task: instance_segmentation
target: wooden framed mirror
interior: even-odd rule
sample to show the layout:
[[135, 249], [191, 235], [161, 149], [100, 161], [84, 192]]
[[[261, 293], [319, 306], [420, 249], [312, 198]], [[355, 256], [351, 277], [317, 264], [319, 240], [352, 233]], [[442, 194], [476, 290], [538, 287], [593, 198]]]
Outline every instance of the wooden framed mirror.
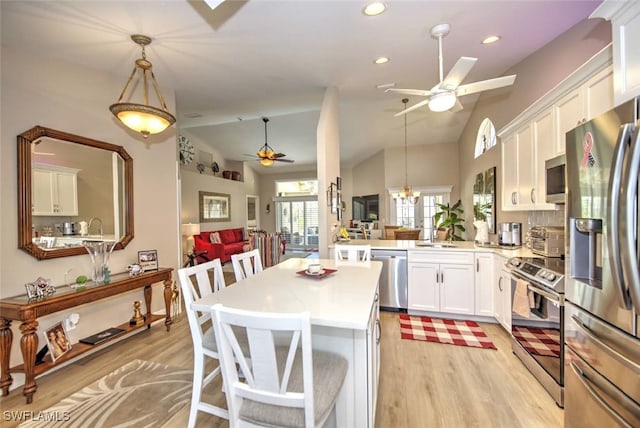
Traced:
[[85, 240], [117, 241], [116, 250], [124, 249], [134, 236], [133, 183], [133, 160], [124, 147], [40, 126], [36, 126], [17, 136], [18, 158], [18, 247], [39, 260], [77, 255], [87, 254], [83, 244]]

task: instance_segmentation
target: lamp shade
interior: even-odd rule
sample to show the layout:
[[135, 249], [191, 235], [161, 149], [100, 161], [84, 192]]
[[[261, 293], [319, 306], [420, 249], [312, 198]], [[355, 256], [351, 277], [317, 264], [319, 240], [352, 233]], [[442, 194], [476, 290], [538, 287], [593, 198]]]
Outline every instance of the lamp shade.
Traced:
[[454, 92], [444, 92], [433, 95], [429, 100], [428, 105], [431, 111], [436, 112], [441, 112], [446, 111], [452, 108], [455, 104], [456, 100], [456, 96]]
[[175, 119], [172, 115], [165, 111], [151, 106], [141, 104], [129, 103], [117, 103], [110, 106], [111, 112], [122, 122], [128, 127], [133, 130], [139, 132], [145, 136], [159, 133], [163, 131], [174, 123]]
[[200, 234], [200, 224], [186, 223], [188, 224], [182, 224], [182, 235], [185, 236], [191, 236]]

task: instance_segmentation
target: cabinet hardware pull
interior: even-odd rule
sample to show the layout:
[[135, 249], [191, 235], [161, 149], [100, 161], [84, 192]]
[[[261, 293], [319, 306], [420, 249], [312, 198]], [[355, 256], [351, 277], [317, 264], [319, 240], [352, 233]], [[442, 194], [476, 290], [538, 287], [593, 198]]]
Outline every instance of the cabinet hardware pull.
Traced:
[[535, 193], [535, 188], [532, 188], [530, 194], [530, 198], [532, 203], [535, 203], [536, 202]]
[[376, 319], [376, 325], [377, 331], [376, 344], [380, 344], [381, 336], [381, 327], [380, 320], [378, 319]]
[[499, 279], [498, 286], [499, 289], [502, 293], [503, 289], [502, 282], [503, 278], [504, 277], [500, 277]]
[[476, 259], [476, 272], [479, 272], [479, 261], [480, 260]]

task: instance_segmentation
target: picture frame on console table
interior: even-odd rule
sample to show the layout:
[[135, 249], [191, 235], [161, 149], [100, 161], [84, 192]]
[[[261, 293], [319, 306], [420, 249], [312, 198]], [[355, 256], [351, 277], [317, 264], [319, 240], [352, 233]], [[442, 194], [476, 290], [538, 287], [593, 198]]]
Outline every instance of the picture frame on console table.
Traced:
[[138, 263], [141, 267], [143, 272], [155, 270], [158, 270], [158, 263], [157, 250], [144, 250], [138, 252]]
[[48, 349], [53, 363], [72, 349], [71, 344], [63, 324], [62, 322], [58, 322], [43, 332]]

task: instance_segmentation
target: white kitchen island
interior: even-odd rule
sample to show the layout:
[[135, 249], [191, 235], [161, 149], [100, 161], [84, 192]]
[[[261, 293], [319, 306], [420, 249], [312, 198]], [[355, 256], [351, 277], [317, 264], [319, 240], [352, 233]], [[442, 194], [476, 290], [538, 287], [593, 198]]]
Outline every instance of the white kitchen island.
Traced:
[[[271, 267], [256, 275], [238, 282], [193, 303], [192, 308], [199, 311], [208, 311], [216, 303], [235, 308], [254, 311], [277, 312], [295, 312], [310, 311], [311, 315], [313, 348], [340, 354], [348, 360], [349, 366], [344, 384], [336, 405], [337, 427], [374, 427], [379, 367], [379, 348], [380, 336], [378, 302], [378, 284], [382, 266], [381, 262], [335, 264], [334, 260], [320, 259], [301, 259], [293, 258]], [[321, 263], [324, 267], [338, 270], [322, 278], [311, 278], [295, 273], [306, 269], [309, 263]]]

